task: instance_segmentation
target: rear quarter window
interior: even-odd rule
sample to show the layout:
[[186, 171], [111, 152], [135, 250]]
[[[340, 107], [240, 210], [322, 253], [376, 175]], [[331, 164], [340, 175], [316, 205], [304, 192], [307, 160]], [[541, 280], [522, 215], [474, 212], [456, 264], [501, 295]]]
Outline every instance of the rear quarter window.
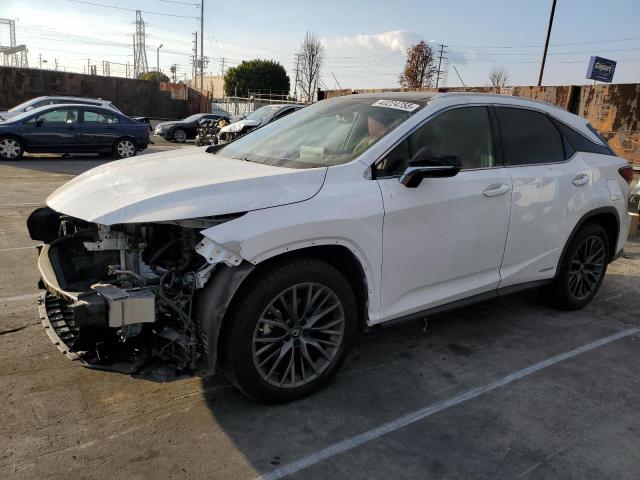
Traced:
[[495, 107], [500, 128], [505, 165], [527, 165], [560, 162], [565, 161], [565, 153], [561, 134], [552, 121], [544, 113], [520, 108], [506, 107]]

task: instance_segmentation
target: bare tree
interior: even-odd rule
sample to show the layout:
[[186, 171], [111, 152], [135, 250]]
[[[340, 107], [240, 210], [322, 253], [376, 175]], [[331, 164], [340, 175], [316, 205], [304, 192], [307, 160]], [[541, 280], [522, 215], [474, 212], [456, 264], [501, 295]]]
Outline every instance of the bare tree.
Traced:
[[407, 58], [403, 72], [399, 77], [399, 82], [402, 87], [413, 88], [430, 87], [433, 83], [433, 79], [437, 72], [437, 68], [435, 64], [435, 58], [432, 49], [424, 40], [407, 49]]
[[498, 92], [501, 88], [506, 86], [509, 79], [509, 73], [504, 67], [500, 66], [498, 67], [494, 67], [489, 75], [489, 79], [492, 87]]
[[308, 31], [297, 55], [298, 71], [296, 76], [297, 80], [297, 86], [299, 86], [303, 97], [309, 102], [313, 101], [320, 75], [320, 71], [324, 58], [324, 48], [319, 38], [312, 32]]

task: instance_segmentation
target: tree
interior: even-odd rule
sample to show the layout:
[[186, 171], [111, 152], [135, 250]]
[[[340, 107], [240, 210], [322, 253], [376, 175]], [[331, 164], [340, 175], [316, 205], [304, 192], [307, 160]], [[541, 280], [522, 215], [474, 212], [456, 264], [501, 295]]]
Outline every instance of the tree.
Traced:
[[163, 82], [169, 82], [170, 78], [161, 72], [153, 71], [144, 72], [139, 74], [137, 78], [141, 80], [145, 80]]
[[244, 61], [239, 65], [235, 67], [231, 67], [227, 69], [224, 80], [224, 90], [226, 95], [231, 96], [248, 96], [249, 91], [269, 91], [280, 94], [288, 95], [290, 87], [290, 80], [283, 66], [277, 62], [270, 60], [253, 59], [255, 60]]
[[434, 77], [437, 73], [437, 68], [433, 51], [429, 45], [424, 41], [420, 42], [407, 49], [407, 58], [403, 72], [399, 77], [399, 82], [401, 86], [408, 88], [419, 88], [432, 86]]
[[320, 76], [320, 71], [324, 58], [324, 48], [321, 42], [313, 32], [308, 31], [303, 41], [297, 54], [297, 86], [300, 87], [302, 97], [307, 101], [312, 101], [314, 97]]
[[509, 73], [504, 67], [500, 66], [501, 67], [494, 67], [490, 73], [489, 78], [491, 85], [495, 90], [499, 92], [499, 89], [506, 86], [506, 85], [509, 80]]

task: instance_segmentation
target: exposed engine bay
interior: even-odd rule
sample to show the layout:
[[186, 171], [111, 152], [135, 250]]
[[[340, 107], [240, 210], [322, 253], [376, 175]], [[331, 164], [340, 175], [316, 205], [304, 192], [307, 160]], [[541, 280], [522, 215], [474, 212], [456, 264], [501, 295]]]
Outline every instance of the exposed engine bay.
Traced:
[[202, 355], [200, 326], [194, 319], [194, 304], [197, 291], [204, 286], [214, 270], [220, 265], [237, 266], [243, 261], [238, 255], [200, 235], [198, 231], [240, 216], [234, 215], [171, 222], [130, 224], [103, 226], [59, 214], [47, 207], [33, 211], [28, 223], [31, 236], [45, 242], [40, 252], [39, 267], [42, 278], [40, 287], [46, 290], [40, 300], [41, 315], [50, 336], [67, 355], [94, 368], [119, 371], [158, 380], [166, 380], [196, 372]]

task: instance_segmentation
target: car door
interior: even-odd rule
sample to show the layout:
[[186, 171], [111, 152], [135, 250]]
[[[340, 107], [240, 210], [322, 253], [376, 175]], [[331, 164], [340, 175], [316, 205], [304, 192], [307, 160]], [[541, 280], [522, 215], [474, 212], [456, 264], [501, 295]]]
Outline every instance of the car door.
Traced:
[[[384, 205], [383, 250], [381, 306], [381, 320], [388, 320], [496, 289], [500, 280], [499, 273], [508, 227], [511, 190], [511, 181], [506, 169], [497, 164], [495, 152], [496, 135], [487, 106], [462, 106], [440, 112], [423, 124], [383, 157], [376, 167], [376, 175], [381, 189]], [[415, 188], [406, 187], [398, 181], [398, 177], [405, 169], [409, 159], [420, 151], [428, 151], [433, 158], [455, 154], [462, 162], [462, 170], [455, 176], [448, 178], [426, 178]]]
[[112, 113], [103, 110], [95, 109], [83, 109], [83, 113], [82, 120], [80, 124], [80, 140], [79, 142], [83, 149], [91, 151], [108, 148], [112, 146], [118, 135], [118, 117]]
[[28, 128], [24, 130], [23, 137], [27, 145], [27, 149], [32, 151], [49, 152], [72, 152], [78, 150], [79, 128], [78, 130], [79, 109], [72, 107], [61, 107], [52, 109], [30, 118], [25, 124]]
[[591, 202], [592, 170], [581, 157], [570, 150], [557, 127], [546, 113], [530, 109], [495, 105], [495, 110], [501, 133], [504, 161], [513, 183], [510, 225], [501, 272], [501, 287], [547, 279], [554, 276], [564, 246], [564, 242]]

